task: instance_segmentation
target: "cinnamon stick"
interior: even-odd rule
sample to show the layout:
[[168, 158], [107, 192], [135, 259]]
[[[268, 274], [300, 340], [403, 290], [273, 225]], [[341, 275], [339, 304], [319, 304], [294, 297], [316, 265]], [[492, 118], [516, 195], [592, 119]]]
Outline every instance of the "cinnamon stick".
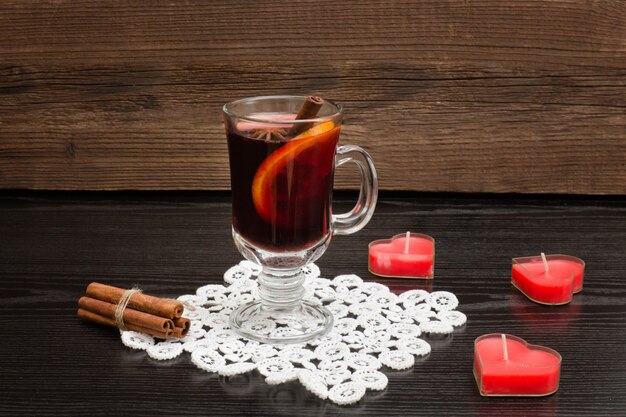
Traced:
[[[140, 293], [136, 293], [131, 298], [128, 304], [129, 308], [169, 319], [181, 318], [184, 310], [182, 303], [172, 300], [155, 297]], [[87, 288], [86, 292], [87, 296], [96, 299], [110, 303], [117, 304], [126, 290], [119, 288], [95, 282], [92, 282]]]
[[[302, 105], [295, 119], [296, 120], [301, 120], [315, 118], [315, 117], [323, 105], [324, 101], [321, 97], [317, 96], [309, 96]], [[294, 123], [288, 132], [285, 137], [292, 138], [307, 130], [313, 126], [312, 122], [307, 123]]]
[[[122, 317], [125, 325], [132, 324], [152, 329], [156, 331], [160, 331], [173, 330], [175, 326], [172, 320], [135, 310], [130, 308], [125, 308]], [[88, 297], [81, 297], [78, 302], [79, 307], [115, 321], [115, 314], [117, 305]]]
[[[186, 336], [183, 333], [184, 329], [181, 327], [176, 327], [173, 329], [172, 336], [178, 338], [182, 338]], [[188, 330], [187, 331], [188, 333]]]
[[[115, 320], [81, 308], [79, 308], [77, 312], [78, 317], [86, 320], [113, 327], [117, 327]], [[130, 330], [141, 332], [157, 337], [165, 339], [170, 339], [173, 335], [173, 330], [169, 329], [162, 331], [155, 330], [147, 327], [144, 327], [129, 323], [125, 326]]]
[[177, 318], [173, 320], [173, 322], [175, 326], [173, 330], [174, 330], [174, 335], [181, 338], [186, 336], [189, 331], [191, 324], [190, 320], [187, 318]]

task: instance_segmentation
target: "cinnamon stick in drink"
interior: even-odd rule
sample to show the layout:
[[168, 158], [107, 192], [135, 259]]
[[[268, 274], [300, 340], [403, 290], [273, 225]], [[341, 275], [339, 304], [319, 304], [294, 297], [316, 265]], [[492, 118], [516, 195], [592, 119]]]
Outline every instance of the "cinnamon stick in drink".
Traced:
[[[169, 330], [173, 331], [175, 326], [172, 320], [154, 315], [135, 310], [127, 307], [123, 312], [122, 317], [124, 324], [127, 328], [131, 324], [151, 329], [156, 331], [163, 332]], [[115, 321], [115, 314], [117, 305], [88, 297], [81, 297], [78, 302], [80, 308], [102, 316]]]
[[[317, 114], [323, 105], [324, 101], [321, 97], [317, 96], [309, 96], [305, 101], [299, 111], [297, 115], [295, 120], [301, 120], [315, 118]], [[309, 122], [310, 123], [294, 123], [285, 137], [292, 138], [307, 130], [313, 126], [313, 123]]]
[[[184, 310], [182, 303], [172, 300], [155, 297], [140, 293], [136, 293], [132, 295], [127, 307], [150, 314], [171, 319], [181, 318]], [[118, 303], [125, 291], [124, 289], [118, 288], [95, 282], [93, 282], [87, 287], [86, 296], [114, 304]]]
[[[79, 308], [77, 312], [78, 317], [90, 321], [100, 324], [109, 326], [113, 327], [117, 327], [115, 320], [81, 308]], [[125, 326], [130, 330], [136, 331], [144, 333], [160, 338], [165, 339], [170, 339], [173, 335], [173, 330], [169, 329], [162, 331], [155, 330], [150, 328], [140, 326], [133, 324], [129, 323]]]

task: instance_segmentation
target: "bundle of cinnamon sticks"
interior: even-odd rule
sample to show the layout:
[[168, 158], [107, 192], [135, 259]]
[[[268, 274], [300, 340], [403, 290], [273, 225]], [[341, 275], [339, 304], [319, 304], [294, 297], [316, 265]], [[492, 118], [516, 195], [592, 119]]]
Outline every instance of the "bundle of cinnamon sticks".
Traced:
[[[140, 292], [133, 292], [129, 299], [122, 300], [130, 294], [125, 294], [127, 290], [95, 282], [91, 282], [86, 289], [86, 296], [81, 297], [78, 302], [79, 308], [76, 314], [81, 318], [101, 324], [146, 333], [159, 338], [167, 339], [184, 337], [190, 329], [190, 320], [182, 317], [184, 310], [183, 304], [175, 300], [160, 298], [144, 294]], [[123, 304], [127, 301], [126, 307], [116, 313], [121, 299]]]

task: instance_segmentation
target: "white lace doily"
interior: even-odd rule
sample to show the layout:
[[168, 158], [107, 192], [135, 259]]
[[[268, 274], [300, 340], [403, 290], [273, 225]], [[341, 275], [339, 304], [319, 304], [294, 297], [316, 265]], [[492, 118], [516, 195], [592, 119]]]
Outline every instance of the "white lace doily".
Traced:
[[[245, 339], [231, 330], [228, 323], [229, 314], [242, 303], [257, 299], [259, 266], [244, 260], [224, 273], [225, 285], [208, 285], [198, 288], [196, 294], [177, 297], [187, 304], [184, 315], [193, 321], [188, 336], [181, 340], [160, 341], [148, 335], [132, 331], [121, 331], [122, 342], [130, 348], [145, 350], [150, 357], [159, 360], [173, 359], [186, 351], [191, 354], [191, 361], [201, 369], [224, 376], [231, 376], [257, 370], [272, 385], [298, 380], [306, 389], [320, 398], [342, 405], [357, 403], [365, 394], [366, 390], [384, 390], [389, 380], [381, 369], [405, 370], [414, 366], [415, 357], [429, 354], [432, 346], [419, 336], [431, 334], [449, 334], [457, 327], [465, 324], [467, 316], [455, 309], [459, 302], [454, 294], [444, 291], [428, 292], [421, 290], [409, 290], [397, 296], [384, 285], [373, 282], [365, 282], [357, 275], [341, 275], [331, 280], [320, 277], [320, 270], [314, 263], [305, 268], [305, 299], [325, 305], [334, 313], [335, 323], [330, 333], [307, 343], [284, 345], [263, 344]], [[271, 334], [290, 332], [289, 322], [279, 323], [259, 321], [248, 324]]]

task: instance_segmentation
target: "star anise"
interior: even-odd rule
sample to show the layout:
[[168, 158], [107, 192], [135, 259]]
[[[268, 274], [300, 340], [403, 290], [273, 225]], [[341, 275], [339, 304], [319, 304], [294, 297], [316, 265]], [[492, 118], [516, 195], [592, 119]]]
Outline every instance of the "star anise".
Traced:
[[276, 140], [284, 140], [287, 133], [287, 129], [277, 128], [267, 128], [263, 129], [255, 129], [250, 131], [250, 137], [254, 139], [263, 139], [267, 141]]

